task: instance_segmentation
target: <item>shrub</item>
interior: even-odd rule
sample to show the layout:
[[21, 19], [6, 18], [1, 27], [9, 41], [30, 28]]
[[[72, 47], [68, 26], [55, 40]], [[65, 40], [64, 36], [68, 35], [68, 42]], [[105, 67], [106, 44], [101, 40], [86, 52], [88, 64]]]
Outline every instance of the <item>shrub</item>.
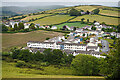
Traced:
[[21, 67], [25, 66], [25, 62], [23, 61], [19, 61], [16, 63], [16, 67]]
[[76, 56], [75, 57], [72, 62], [72, 65], [71, 66], [74, 72], [74, 74], [79, 75], [98, 75], [99, 70], [98, 66], [99, 68], [98, 62], [98, 58], [94, 57], [95, 56], [87, 55], [80, 54]]

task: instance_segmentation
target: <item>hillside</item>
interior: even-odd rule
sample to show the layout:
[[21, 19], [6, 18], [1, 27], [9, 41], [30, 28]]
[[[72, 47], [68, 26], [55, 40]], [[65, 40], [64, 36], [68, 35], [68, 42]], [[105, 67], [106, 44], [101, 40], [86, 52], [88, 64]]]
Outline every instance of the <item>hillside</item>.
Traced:
[[[70, 22], [74, 22], [79, 21], [80, 23], [81, 19], [81, 18], [85, 18], [85, 20], [86, 22], [88, 18], [90, 22], [97, 21], [101, 23], [104, 22], [109, 25], [117, 25], [119, 24], [118, 21], [119, 18], [117, 17], [119, 17], [118, 14], [120, 10], [119, 8], [112, 7], [100, 6], [96, 6], [90, 5], [92, 6], [87, 6], [83, 5], [85, 6], [78, 6], [68, 7], [56, 9], [54, 9], [42, 12], [45, 14], [32, 15], [27, 17], [21, 20], [30, 20], [32, 18], [39, 18], [39, 19], [29, 22], [30, 23], [34, 23], [42, 25], [40, 26], [45, 25], [53, 25], [65, 23]], [[78, 10], [79, 11], [81, 10], [88, 11], [86, 10], [91, 11], [98, 8], [100, 9], [99, 15], [87, 15], [77, 16], [79, 17], [64, 15], [72, 9], [73, 8], [74, 8]], [[54, 15], [52, 16], [46, 16], [47, 15]], [[41, 16], [43, 17], [41, 18], [40, 18]], [[46, 15], [44, 16], [41, 15]]]
[[[41, 26], [44, 25], [57, 25], [57, 27], [60, 23], [60, 25], [65, 23], [72, 22], [76, 24], [77, 24], [79, 21], [80, 23], [82, 18], [86, 19], [84, 21], [86, 22], [88, 18], [89, 20], [89, 22], [97, 21], [101, 23], [104, 22], [109, 25], [116, 25], [120, 24], [118, 22], [119, 17], [118, 15], [120, 11], [120, 9], [115, 7], [100, 6], [94, 5], [84, 5], [80, 6], [77, 6], [67, 7], [55, 9], [44, 11], [41, 12], [37, 11], [40, 13], [36, 13], [33, 15], [34, 14], [29, 15], [25, 15], [28, 17], [22, 19], [22, 20], [31, 21], [27, 23], [31, 23], [40, 24]], [[88, 10], [89, 12], [99, 8], [100, 11], [98, 15], [88, 15], [76, 16], [78, 17], [74, 16], [70, 16], [65, 13], [68, 13], [71, 9], [73, 8], [79, 11], [81, 10], [86, 11]], [[13, 18], [17, 18], [22, 16], [16, 16]], [[77, 27], [80, 27], [78, 26], [74, 25]], [[9, 18], [11, 19], [14, 17]], [[33, 19], [35, 20], [30, 20]], [[74, 26], [73, 24], [72, 26]], [[60, 28], [59, 26], [58, 28]]]
[[0, 7], [0, 10], [2, 10], [2, 16], [10, 16], [19, 15], [26, 14], [39, 12], [53, 9], [63, 8], [65, 6], [60, 5], [62, 6], [58, 5], [53, 5], [51, 6], [31, 6], [25, 7], [21, 6], [23, 7], [13, 6], [6, 6]]

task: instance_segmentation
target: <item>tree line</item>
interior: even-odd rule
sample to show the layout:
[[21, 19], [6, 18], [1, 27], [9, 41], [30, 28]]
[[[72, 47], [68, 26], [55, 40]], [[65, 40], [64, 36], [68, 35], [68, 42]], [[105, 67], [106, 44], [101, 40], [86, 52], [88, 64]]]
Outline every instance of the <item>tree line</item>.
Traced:
[[[87, 14], [91, 13], [87, 10], [86, 12], [84, 10], [77, 11], [79, 10], [73, 8], [68, 12], [66, 13], [69, 14], [71, 16], [79, 16], [84, 15], [80, 13], [83, 12], [84, 12], [86, 13], [83, 14]], [[99, 14], [100, 10], [97, 8], [98, 9], [94, 9], [92, 12], [91, 10], [92, 14]]]

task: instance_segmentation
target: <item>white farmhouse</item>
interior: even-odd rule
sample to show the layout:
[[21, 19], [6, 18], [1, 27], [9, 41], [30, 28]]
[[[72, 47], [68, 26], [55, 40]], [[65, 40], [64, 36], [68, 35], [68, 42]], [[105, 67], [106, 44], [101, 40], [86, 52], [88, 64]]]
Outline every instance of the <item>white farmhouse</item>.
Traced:
[[52, 27], [50, 28], [54, 30], [58, 28], [56, 26], [52, 26]]

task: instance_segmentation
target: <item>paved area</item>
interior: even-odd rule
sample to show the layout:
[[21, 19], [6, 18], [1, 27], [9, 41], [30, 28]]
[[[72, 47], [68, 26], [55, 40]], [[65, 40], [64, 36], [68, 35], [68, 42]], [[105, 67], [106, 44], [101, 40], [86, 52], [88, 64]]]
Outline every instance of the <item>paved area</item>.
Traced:
[[102, 52], [107, 52], [111, 49], [109, 49], [109, 45], [108, 41], [104, 40], [101, 41], [102, 43], [101, 42], [102, 46], [102, 50], [101, 48]]

